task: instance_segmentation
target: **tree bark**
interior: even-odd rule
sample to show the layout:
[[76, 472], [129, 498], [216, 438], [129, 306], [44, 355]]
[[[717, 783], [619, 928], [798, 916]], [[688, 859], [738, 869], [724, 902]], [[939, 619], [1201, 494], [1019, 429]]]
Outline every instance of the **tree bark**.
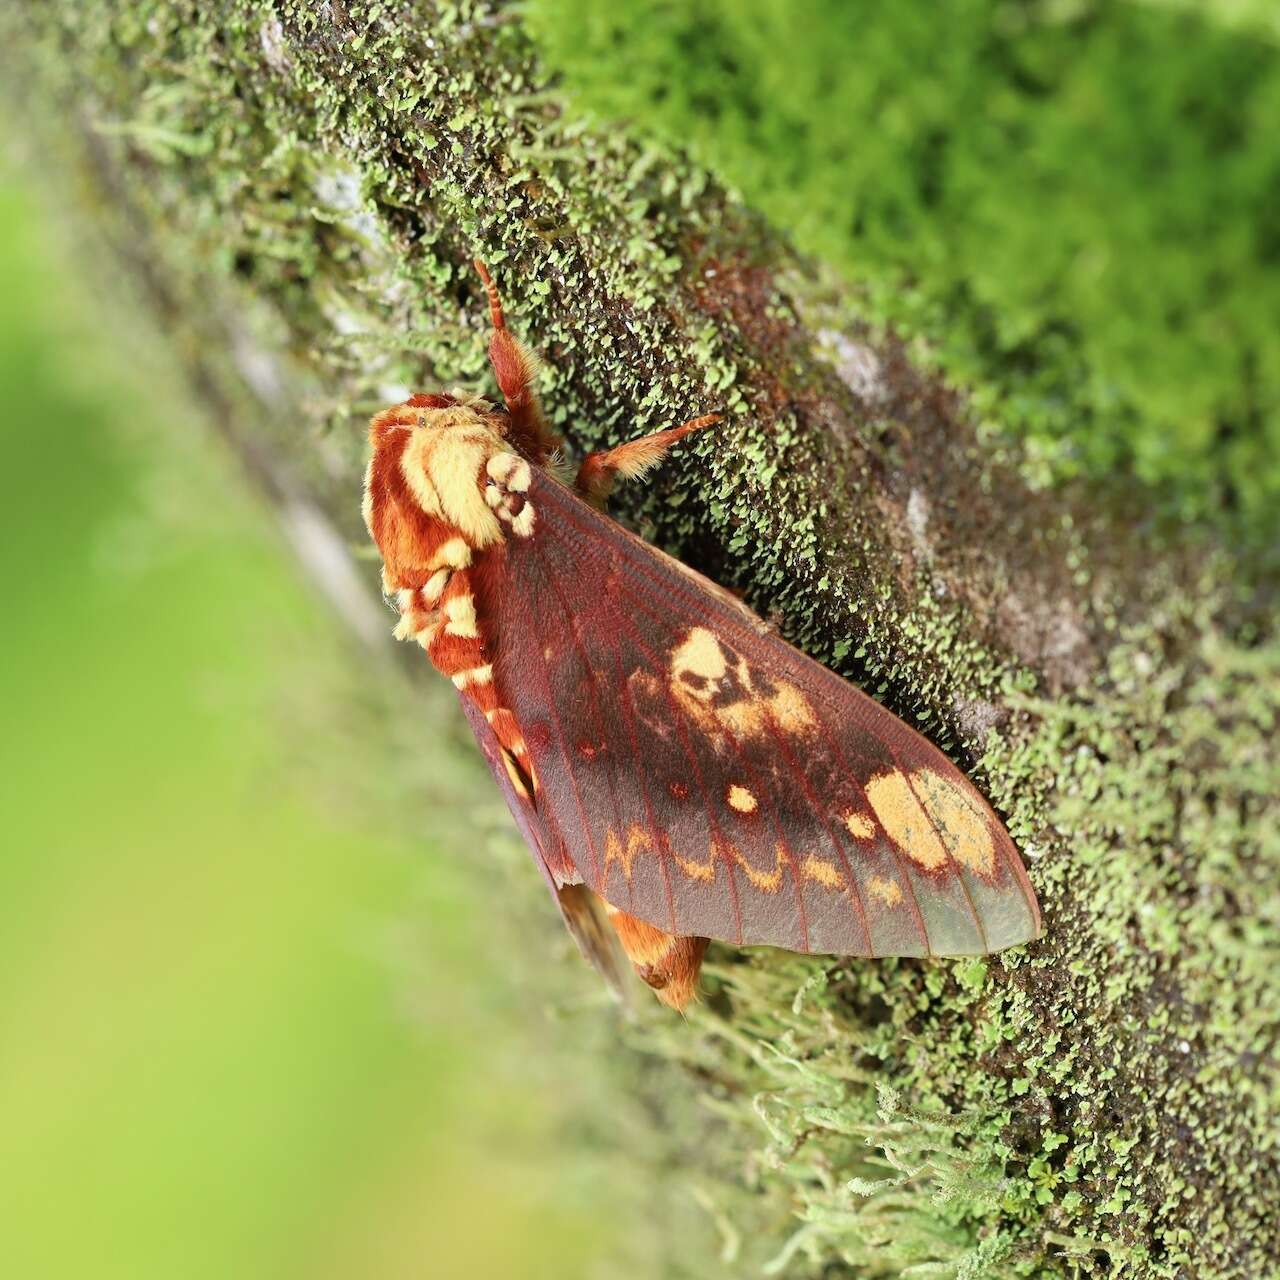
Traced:
[[[976, 425], [964, 395], [931, 373], [926, 354], [860, 323], [856, 290], [791, 253], [781, 238], [683, 157], [564, 119], [512, 10], [476, 4], [107, 3], [86, 12], [72, 0], [53, 0], [3, 17], [5, 78], [26, 107], [26, 126], [72, 178], [87, 221], [130, 266], [203, 401], [297, 537], [346, 615], [374, 645], [374, 563], [364, 556], [358, 492], [368, 414], [412, 389], [485, 385], [485, 308], [469, 260], [484, 256], [504, 293], [511, 325], [545, 357], [544, 400], [577, 451], [723, 406], [728, 422], [679, 452], [649, 487], [624, 495], [622, 513], [654, 540], [747, 595], [798, 644], [864, 686], [973, 770], [1024, 850], [1045, 911], [1047, 937], [1024, 952], [984, 962], [855, 966], [723, 955], [715, 998], [695, 1017], [697, 1087], [723, 1100], [768, 1094], [766, 1131], [743, 1104], [734, 1144], [769, 1148], [765, 1189], [804, 1218], [780, 1264], [807, 1275], [841, 1259], [874, 1276], [929, 1259], [969, 1274], [1105, 1274], [1106, 1257], [1149, 1276], [1261, 1276], [1277, 1249], [1276, 1050], [1276, 764], [1270, 740], [1280, 700], [1280, 649], [1241, 606], [1227, 554], [1148, 527], [1138, 497], [1081, 489], [1035, 492], [1011, 442]], [[869, 1179], [865, 1136], [890, 1164]], [[690, 1056], [665, 1029], [658, 1054]], [[726, 1190], [725, 1213], [760, 1215]], [[928, 1198], [942, 1188], [953, 1208], [940, 1214]], [[872, 1246], [888, 1223], [899, 1242]]]

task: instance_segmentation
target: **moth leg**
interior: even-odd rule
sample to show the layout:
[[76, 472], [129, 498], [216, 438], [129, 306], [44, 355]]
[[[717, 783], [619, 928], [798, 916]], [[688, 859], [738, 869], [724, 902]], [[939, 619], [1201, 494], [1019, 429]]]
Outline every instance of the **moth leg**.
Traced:
[[721, 414], [711, 413], [690, 420], [676, 427], [658, 431], [610, 449], [589, 454], [582, 462], [575, 483], [578, 490], [593, 505], [602, 508], [618, 478], [631, 479], [641, 478], [664, 457], [670, 447], [686, 435], [720, 421]]
[[616, 999], [625, 1003], [628, 989], [623, 981], [625, 970], [619, 950], [619, 940], [613, 930], [606, 926], [601, 900], [582, 884], [564, 884], [555, 887], [556, 898], [566, 925], [583, 955], [602, 976]]
[[605, 912], [637, 974], [653, 991], [660, 1001], [680, 1013], [697, 994], [699, 972], [709, 939], [668, 934], [604, 901]]
[[533, 382], [538, 366], [537, 357], [508, 331], [499, 292], [483, 262], [477, 259], [474, 264], [487, 292], [493, 331], [489, 346], [490, 359], [510, 417], [512, 438], [522, 450], [539, 460], [558, 445], [559, 441], [545, 420]]
[[531, 481], [530, 463], [524, 458], [510, 452], [501, 452], [490, 457], [486, 463], [484, 496], [487, 504], [502, 522], [509, 525], [519, 537], [528, 537], [534, 529], [535, 511], [528, 499], [528, 491]]

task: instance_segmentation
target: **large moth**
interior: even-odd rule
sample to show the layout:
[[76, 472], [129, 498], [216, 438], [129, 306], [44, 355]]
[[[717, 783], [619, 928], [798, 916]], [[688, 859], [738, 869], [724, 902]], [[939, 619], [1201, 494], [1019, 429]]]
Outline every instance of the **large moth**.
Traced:
[[504, 407], [461, 393], [418, 394], [372, 418], [363, 516], [384, 560], [383, 586], [400, 611], [396, 637], [417, 642], [455, 686], [487, 762], [581, 950], [617, 986], [617, 945], [662, 1002], [681, 1010], [693, 996], [708, 939], [866, 957], [984, 954], [1036, 938], [1042, 927], [1036, 898], [1008, 833], [978, 791], [936, 747], [855, 688], [788, 644], [731, 594], [639, 539], [603, 513], [614, 481], [642, 476], [678, 439], [717, 420], [710, 414], [585, 458], [571, 484], [559, 476], [559, 443], [539, 409], [532, 356], [507, 329], [499, 293], [479, 262], [492, 318], [490, 357]]

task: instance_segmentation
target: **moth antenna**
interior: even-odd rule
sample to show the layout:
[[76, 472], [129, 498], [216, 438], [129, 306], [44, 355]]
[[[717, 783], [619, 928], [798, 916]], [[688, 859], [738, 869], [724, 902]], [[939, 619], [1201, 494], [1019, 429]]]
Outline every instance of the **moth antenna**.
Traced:
[[505, 319], [500, 294], [488, 271], [487, 266], [477, 257], [473, 262], [474, 267], [480, 277], [488, 296], [491, 320], [492, 325], [495, 331], [505, 331]]
[[500, 293], [484, 263], [476, 257], [473, 264], [487, 292], [493, 332], [489, 344], [490, 360], [511, 421], [511, 433], [524, 452], [539, 462], [560, 441], [546, 422], [540, 406], [534, 382], [540, 363], [537, 357], [507, 330]]

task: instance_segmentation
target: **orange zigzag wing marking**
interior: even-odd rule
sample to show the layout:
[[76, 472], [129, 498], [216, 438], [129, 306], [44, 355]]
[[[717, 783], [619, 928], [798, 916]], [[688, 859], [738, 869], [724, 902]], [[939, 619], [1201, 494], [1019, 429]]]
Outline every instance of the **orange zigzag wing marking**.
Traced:
[[[628, 533], [538, 471], [528, 492], [540, 515], [532, 536], [494, 549], [507, 587], [493, 598], [500, 644], [494, 665], [543, 783], [538, 810], [592, 888], [636, 917], [668, 932], [847, 954], [972, 954], [1030, 940], [1041, 930], [1038, 908], [1015, 849], [984, 799], [944, 755], [882, 707], [763, 628], [758, 619], [706, 581]], [[610, 831], [625, 850], [627, 832], [644, 832], [650, 843], [627, 858], [607, 858]]]

